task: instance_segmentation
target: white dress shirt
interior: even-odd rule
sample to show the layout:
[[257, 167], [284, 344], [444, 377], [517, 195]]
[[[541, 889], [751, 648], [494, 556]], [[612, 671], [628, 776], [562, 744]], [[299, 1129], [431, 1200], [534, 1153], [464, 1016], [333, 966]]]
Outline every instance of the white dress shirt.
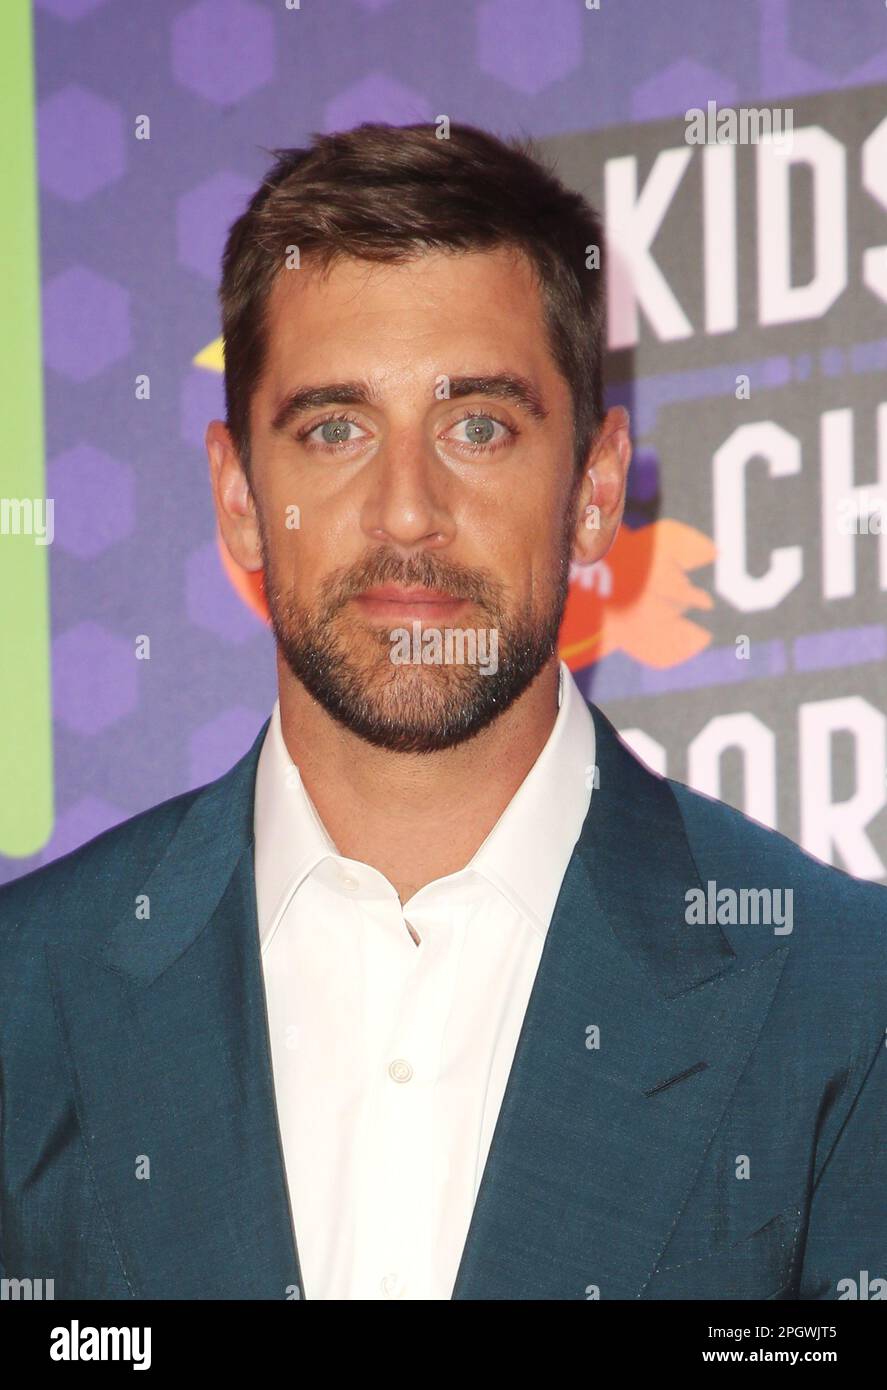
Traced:
[[424, 885], [402, 907], [395, 888], [378, 869], [340, 855], [320, 820], [285, 746], [276, 702], [258, 763], [254, 810], [257, 906], [276, 1102], [305, 1299], [451, 1299], [475, 1202], [553, 908], [590, 802], [595, 740], [591, 714], [566, 665], [561, 663], [558, 716], [538, 758], [483, 844], [463, 869]]

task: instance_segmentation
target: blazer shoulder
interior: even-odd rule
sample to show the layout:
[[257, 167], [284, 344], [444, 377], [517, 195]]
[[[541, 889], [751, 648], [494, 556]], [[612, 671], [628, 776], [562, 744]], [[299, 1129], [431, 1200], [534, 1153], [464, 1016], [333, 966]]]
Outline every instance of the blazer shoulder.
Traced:
[[845, 896], [848, 892], [871, 903], [874, 909], [883, 912], [887, 903], [887, 886], [874, 881], [861, 879], [837, 866], [828, 864], [814, 856], [784, 834], [755, 820], [750, 816], [726, 803], [670, 778], [665, 778], [676, 798], [691, 847], [703, 854], [707, 852], [739, 857], [747, 864], [751, 855], [755, 862], [781, 869], [796, 880], [810, 879], [819, 891]]
[[146, 878], [161, 856], [202, 787], [175, 796], [142, 811], [108, 829], [68, 853], [0, 887], [0, 951], [6, 953], [12, 938], [38, 931], [51, 934], [57, 926], [66, 936], [83, 921], [105, 919], [107, 909], [118, 915], [122, 891], [130, 891]]
[[[878, 982], [887, 992], [887, 886], [856, 877], [813, 856], [783, 834], [756, 821], [739, 810], [672, 779], [665, 779], [676, 798], [692, 855], [703, 888], [712, 880], [718, 888], [781, 890], [783, 895], [791, 891], [792, 926], [781, 939], [789, 946], [797, 967], [804, 960], [807, 968], [830, 986], [843, 978], [852, 989]], [[730, 926], [726, 930], [733, 947], [742, 952], [748, 948], [750, 927]]]
[[[72, 928], [87, 929], [93, 922], [100, 928], [110, 912], [117, 919], [124, 896], [138, 890], [158, 864], [192, 807], [199, 802], [198, 818], [204, 845], [210, 836], [227, 833], [251, 838], [253, 790], [259, 753], [271, 719], [266, 719], [248, 750], [221, 776], [189, 791], [185, 791], [132, 816], [65, 855], [0, 887], [0, 962], [7, 947], [10, 932], [20, 939], [23, 928], [49, 931], [58, 925], [67, 939]], [[191, 853], [200, 853], [200, 845], [191, 845]]]

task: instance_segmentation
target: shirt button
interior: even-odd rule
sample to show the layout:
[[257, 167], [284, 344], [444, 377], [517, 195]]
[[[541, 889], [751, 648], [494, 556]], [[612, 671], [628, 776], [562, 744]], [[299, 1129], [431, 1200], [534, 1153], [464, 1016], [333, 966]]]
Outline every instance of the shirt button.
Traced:
[[342, 879], [342, 885], [347, 891], [352, 892], [356, 891], [359, 887], [359, 883], [353, 876], [345, 875]]
[[389, 1273], [384, 1276], [379, 1284], [384, 1297], [389, 1298], [395, 1298], [399, 1296], [401, 1292], [401, 1287], [399, 1278], [396, 1273]]
[[410, 1064], [404, 1059], [395, 1059], [389, 1066], [388, 1071], [389, 1075], [395, 1082], [404, 1083], [410, 1080], [413, 1074], [413, 1070]]

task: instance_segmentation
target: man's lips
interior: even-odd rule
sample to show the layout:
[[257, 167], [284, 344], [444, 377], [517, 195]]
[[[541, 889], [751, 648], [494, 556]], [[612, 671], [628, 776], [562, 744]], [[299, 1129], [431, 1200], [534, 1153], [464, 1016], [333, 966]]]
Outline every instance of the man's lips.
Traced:
[[379, 600], [395, 602], [459, 602], [463, 600], [448, 591], [420, 586], [414, 587], [404, 587], [392, 584], [370, 587], [358, 597], [373, 600]]
[[356, 596], [354, 602], [366, 616], [386, 620], [393, 619], [399, 622], [415, 618], [431, 621], [452, 616], [468, 601], [446, 591], [421, 587], [406, 588], [391, 584], [370, 587]]

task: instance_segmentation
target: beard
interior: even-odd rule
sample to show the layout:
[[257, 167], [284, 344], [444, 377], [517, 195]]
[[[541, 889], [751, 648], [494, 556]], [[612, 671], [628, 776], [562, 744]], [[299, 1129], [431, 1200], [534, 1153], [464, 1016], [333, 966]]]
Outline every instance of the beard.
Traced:
[[[292, 674], [334, 720], [368, 743], [395, 753], [429, 753], [451, 748], [475, 736], [515, 702], [555, 652], [569, 587], [571, 526], [565, 526], [553, 589], [542, 611], [534, 611], [529, 600], [515, 612], [509, 609], [505, 588], [486, 572], [455, 565], [425, 551], [405, 558], [390, 549], [375, 549], [356, 565], [333, 571], [323, 582], [316, 607], [307, 609], [279, 582], [260, 517], [259, 525], [268, 608], [278, 648]], [[462, 630], [485, 628], [497, 634], [497, 667], [487, 672], [472, 664], [395, 664], [392, 659], [391, 628], [365, 623], [346, 605], [369, 587], [391, 583], [407, 587], [425, 586], [468, 600], [476, 615], [459, 620]]]

